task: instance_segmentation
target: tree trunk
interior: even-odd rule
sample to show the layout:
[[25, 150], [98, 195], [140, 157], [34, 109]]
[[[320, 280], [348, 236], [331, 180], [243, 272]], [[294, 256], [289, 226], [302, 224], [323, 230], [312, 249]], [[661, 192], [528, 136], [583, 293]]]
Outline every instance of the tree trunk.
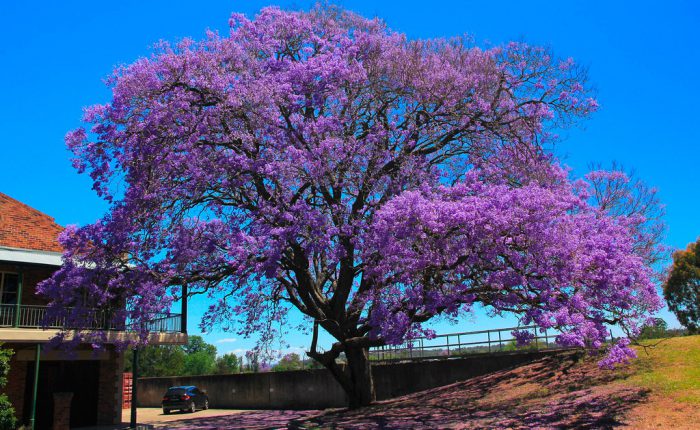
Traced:
[[[349, 408], [354, 409], [371, 404], [376, 398], [370, 364], [368, 346], [354, 346], [349, 342], [342, 343], [338, 342], [334, 343], [331, 349], [322, 353], [316, 351], [319, 323], [315, 320], [311, 348], [307, 355], [321, 364], [328, 369], [347, 395], [349, 400]], [[342, 367], [335, 361], [343, 351], [347, 360], [347, 366]]]
[[346, 347], [345, 352], [348, 364], [347, 373], [350, 379], [349, 389], [346, 389], [349, 400], [349, 407], [353, 409], [368, 405], [372, 402], [376, 400], [376, 395], [373, 382], [368, 348]]

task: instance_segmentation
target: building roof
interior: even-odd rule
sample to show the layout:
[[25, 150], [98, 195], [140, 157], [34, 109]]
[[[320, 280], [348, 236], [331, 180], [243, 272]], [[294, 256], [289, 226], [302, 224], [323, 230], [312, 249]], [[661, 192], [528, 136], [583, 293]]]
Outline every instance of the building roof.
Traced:
[[56, 223], [53, 218], [23, 203], [0, 192], [0, 247], [49, 252], [62, 252], [62, 248], [58, 242], [57, 237], [63, 231], [63, 227]]

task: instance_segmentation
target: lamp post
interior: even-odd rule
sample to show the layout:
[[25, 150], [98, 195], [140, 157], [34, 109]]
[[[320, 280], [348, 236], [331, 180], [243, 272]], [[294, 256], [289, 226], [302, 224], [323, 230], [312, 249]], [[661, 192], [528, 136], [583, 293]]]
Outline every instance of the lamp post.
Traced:
[[188, 286], [186, 282], [182, 286], [181, 310], [181, 333], [187, 334], [187, 306]]
[[135, 429], [137, 425], [137, 389], [138, 367], [138, 348], [133, 348], [132, 367], [132, 389], [130, 424], [130, 428]]

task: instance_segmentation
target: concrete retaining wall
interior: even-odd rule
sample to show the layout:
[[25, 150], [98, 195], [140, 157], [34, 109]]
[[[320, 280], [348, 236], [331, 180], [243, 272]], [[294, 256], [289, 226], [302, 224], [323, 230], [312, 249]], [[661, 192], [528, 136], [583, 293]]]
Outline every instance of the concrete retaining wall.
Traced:
[[186, 377], [138, 378], [138, 407], [160, 407], [162, 398], [168, 387], [182, 385], [195, 385], [207, 392], [211, 408], [262, 409], [322, 409], [346, 404], [347, 400], [341, 388], [329, 372], [324, 369], [313, 370], [197, 376]]
[[[207, 391], [212, 408], [259, 409], [322, 409], [332, 407], [343, 407], [347, 405], [347, 399], [341, 387], [325, 369], [313, 370], [242, 374], [152, 378], [138, 378], [138, 407], [159, 407], [163, 395], [168, 387], [182, 385], [195, 385]], [[509, 368], [561, 351], [543, 351], [518, 352], [507, 354], [474, 356], [456, 359], [374, 365], [372, 369], [378, 401], [452, 383], [488, 373]]]

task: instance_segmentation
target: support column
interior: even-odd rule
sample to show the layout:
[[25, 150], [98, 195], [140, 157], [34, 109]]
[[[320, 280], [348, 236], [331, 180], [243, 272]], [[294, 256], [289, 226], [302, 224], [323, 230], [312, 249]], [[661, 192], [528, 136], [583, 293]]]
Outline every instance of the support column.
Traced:
[[37, 398], [38, 390], [39, 374], [40, 358], [41, 348], [41, 344], [37, 344], [36, 349], [35, 367], [33, 387], [33, 391], [31, 408], [30, 421], [30, 426], [31, 430], [35, 430], [35, 421]]
[[133, 352], [132, 361], [132, 389], [130, 425], [130, 428], [135, 429], [137, 426], [137, 389], [138, 367], [138, 349], [134, 348]]
[[182, 286], [181, 310], [181, 333], [187, 334], [187, 307], [188, 287], [186, 282]]
[[23, 281], [23, 272], [18, 271], [18, 276], [17, 297], [15, 309], [14, 328], [19, 326], [20, 319], [21, 301], [22, 297]]

